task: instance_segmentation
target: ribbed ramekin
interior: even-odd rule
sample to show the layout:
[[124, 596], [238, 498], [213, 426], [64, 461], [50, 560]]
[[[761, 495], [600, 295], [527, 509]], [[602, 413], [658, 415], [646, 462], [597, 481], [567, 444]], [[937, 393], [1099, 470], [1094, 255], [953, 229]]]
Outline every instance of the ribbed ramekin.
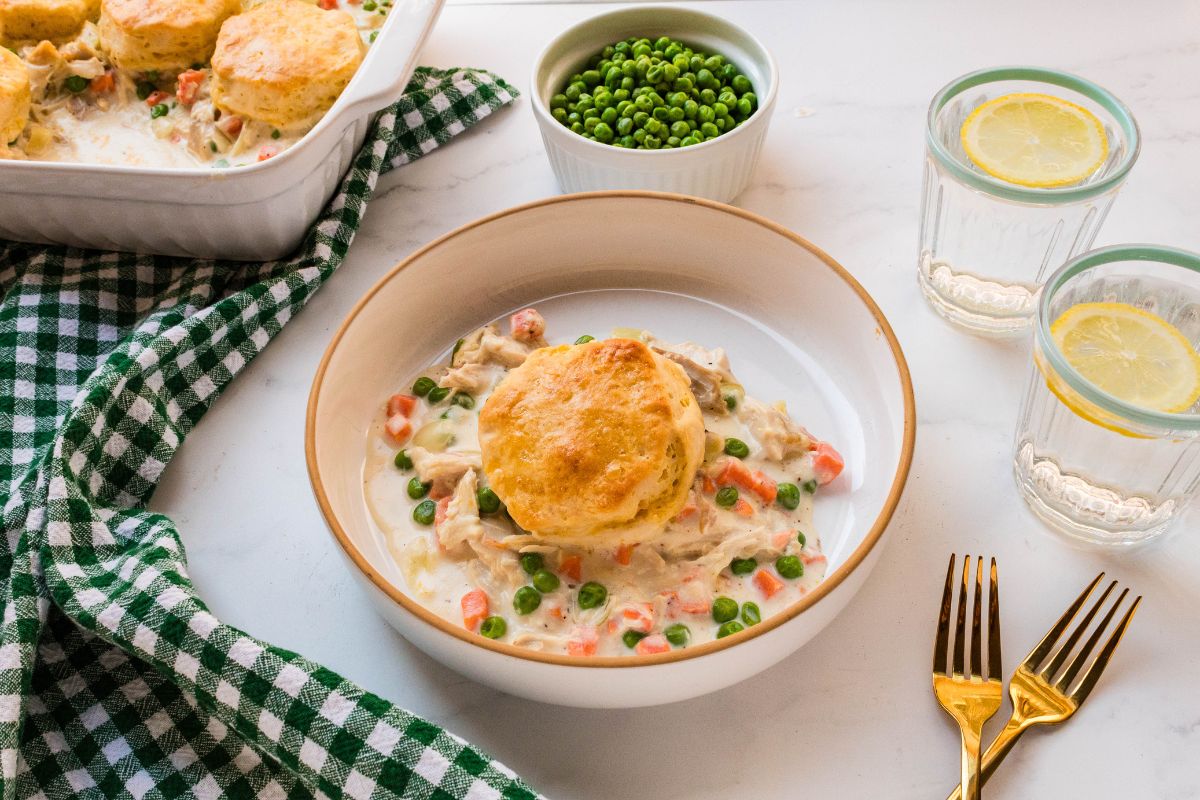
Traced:
[[[743, 29], [711, 14], [677, 6], [633, 6], [593, 17], [570, 28], [551, 41], [535, 61], [531, 79], [532, 107], [556, 178], [564, 193], [608, 189], [643, 189], [676, 192], [728, 202], [743, 191], [754, 171], [777, 99], [778, 71], [774, 58], [756, 38]], [[610, 44], [632, 36], [655, 38], [666, 34], [697, 49], [726, 56], [750, 79], [760, 104], [754, 114], [732, 131], [692, 147], [663, 150], [631, 150], [593, 141], [574, 133], [554, 119], [549, 110], [549, 99], [563, 87], [571, 75], [584, 69], [588, 59]]]

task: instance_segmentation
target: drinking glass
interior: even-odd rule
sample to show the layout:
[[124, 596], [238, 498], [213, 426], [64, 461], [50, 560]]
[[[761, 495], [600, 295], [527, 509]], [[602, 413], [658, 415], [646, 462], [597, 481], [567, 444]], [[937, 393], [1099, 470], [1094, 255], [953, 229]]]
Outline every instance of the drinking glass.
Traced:
[[[1112, 94], [1083, 78], [1053, 70], [1027, 67], [1004, 67], [970, 73], [951, 82], [935, 96], [928, 110], [918, 272], [919, 284], [934, 310], [946, 319], [974, 333], [999, 337], [1019, 335], [1028, 328], [1036, 307], [1038, 291], [1046, 276], [1072, 257], [1088, 249], [1140, 150], [1138, 126], [1129, 110]], [[1035, 93], [1054, 96], [1086, 108], [1100, 120], [1109, 144], [1106, 161], [1082, 182], [1062, 188], [1032, 188], [1008, 182], [982, 172], [965, 153], [961, 141], [961, 126], [974, 109], [988, 101], [1012, 93]]]
[[1194, 347], [1200, 344], [1200, 254], [1150, 245], [1126, 245], [1095, 250], [1070, 261], [1048, 279], [1039, 299], [1034, 327], [1034, 365], [1016, 431], [1014, 467], [1017, 484], [1032, 510], [1053, 529], [1086, 543], [1119, 546], [1142, 544], [1169, 530], [1200, 481], [1200, 403], [1181, 413], [1164, 413], [1126, 403], [1091, 383], [1069, 364], [1051, 336], [1051, 325], [1066, 311], [1079, 303], [1119, 302], [1150, 312], [1173, 324]]

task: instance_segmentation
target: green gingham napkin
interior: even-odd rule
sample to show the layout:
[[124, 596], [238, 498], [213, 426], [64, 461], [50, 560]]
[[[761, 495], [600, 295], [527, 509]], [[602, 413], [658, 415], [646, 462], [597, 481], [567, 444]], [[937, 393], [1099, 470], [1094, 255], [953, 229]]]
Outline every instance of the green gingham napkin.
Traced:
[[338, 192], [292, 260], [252, 265], [104, 253], [0, 242], [0, 497], [6, 545], [0, 551], [0, 797], [263, 798], [532, 798], [536, 796], [512, 772], [430, 722], [417, 718], [304, 658], [261, 641], [216, 619], [192, 589], [180, 536], [170, 520], [145, 509], [166, 463], [223, 389], [293, 316], [341, 263], [381, 173], [422, 156], [516, 97], [517, 90], [485, 71], [421, 69], [400, 101], [383, 114]]

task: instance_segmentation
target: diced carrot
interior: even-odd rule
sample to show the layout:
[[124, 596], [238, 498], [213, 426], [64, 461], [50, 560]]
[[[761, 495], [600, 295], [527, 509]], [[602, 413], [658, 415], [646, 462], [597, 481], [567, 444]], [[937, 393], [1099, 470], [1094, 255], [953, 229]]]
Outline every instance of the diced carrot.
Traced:
[[435, 483], [430, 486], [429, 497], [434, 500], [439, 500], [450, 497], [453, 493], [453, 488], [445, 488], [440, 484]]
[[148, 95], [146, 99], [146, 104], [149, 106], [155, 106], [167, 100], [172, 96], [162, 90], [155, 90]]
[[637, 544], [622, 544], [617, 547], [614, 558], [617, 563], [623, 566], [628, 566], [631, 562], [634, 549], [637, 547]]
[[673, 519], [678, 522], [686, 521], [698, 515], [698, 507], [695, 502], [689, 500]]
[[337, 0], [318, 0], [318, 5], [321, 9], [326, 10], [332, 10], [337, 8]]
[[560, 605], [556, 604], [546, 605], [546, 611], [552, 616], [560, 620], [566, 620], [566, 610]]
[[728, 458], [724, 463], [716, 479], [719, 485], [733, 485], [746, 491], [754, 493], [766, 503], [770, 503], [775, 500], [777, 492], [777, 485], [775, 481], [760, 471], [751, 471], [741, 460], [734, 458]]
[[561, 573], [568, 578], [575, 582], [579, 582], [581, 578], [582, 558], [578, 555], [570, 555], [560, 557], [559, 568]]
[[226, 136], [232, 140], [237, 138], [241, 131], [244, 125], [244, 121], [242, 117], [234, 115], [225, 115], [216, 123], [216, 127]]
[[743, 517], [751, 517], [755, 514], [755, 510], [753, 506], [743, 498], [739, 497], [732, 508], [733, 511]]
[[446, 497], [439, 500], [436, 505], [435, 516], [435, 530], [440, 528], [447, 518], [448, 506], [450, 502], [450, 498]]
[[280, 152], [280, 148], [276, 145], [272, 144], [267, 144], [260, 148], [257, 158], [259, 162], [267, 160], [275, 156]]
[[825, 485], [834, 480], [844, 470], [844, 460], [835, 448], [825, 442], [819, 442], [812, 448], [814, 473], [818, 484]]
[[574, 656], [592, 656], [596, 654], [599, 638], [599, 634], [594, 626], [577, 626], [572, 631], [567, 644], [568, 654]]
[[541, 338], [545, 331], [545, 320], [534, 308], [527, 308], [513, 314], [510, 319], [510, 329], [512, 337], [520, 341], [529, 342]]
[[772, 535], [772, 546], [776, 549], [780, 550], [784, 549], [794, 536], [794, 531], [789, 529], [777, 532]]
[[676, 595], [678, 599], [680, 609], [686, 613], [695, 614], [704, 614], [709, 612], [711, 607], [711, 592], [699, 582], [694, 580], [685, 580]]
[[671, 649], [669, 642], [663, 634], [655, 634], [646, 637], [637, 643], [634, 651], [639, 655], [646, 655], [667, 652]]
[[784, 583], [779, 579], [764, 569], [757, 572], [753, 580], [756, 585], [764, 595], [768, 599], [784, 588]]
[[412, 432], [412, 427], [408, 417], [403, 414], [394, 414], [389, 416], [385, 424], [385, 428], [395, 441], [402, 444], [407, 441]]
[[827, 563], [827, 557], [822, 554], [812, 554], [802, 553], [800, 557], [803, 563], [807, 565], [818, 563], [822, 564]]
[[200, 86], [205, 76], [203, 71], [190, 69], [180, 73], [177, 77], [176, 97], [180, 104], [190, 107], [196, 100]]
[[387, 404], [387, 411], [388, 415], [398, 414], [410, 415], [416, 404], [417, 400], [415, 396], [404, 394], [395, 394], [390, 397]]
[[705, 475], [703, 478], [702, 487], [704, 494], [714, 494], [717, 489], [717, 485], [709, 476]]
[[464, 627], [470, 631], [474, 631], [477, 627], [489, 614], [489, 601], [486, 593], [481, 589], [477, 588], [463, 595], [461, 601]]
[[113, 73], [110, 69], [103, 74], [91, 80], [90, 85], [90, 90], [95, 94], [105, 94], [111, 92], [115, 87], [115, 81]]
[[652, 606], [647, 603], [636, 604], [631, 602], [618, 607], [614, 616], [625, 629], [643, 632], [648, 632], [652, 629], [654, 620]]

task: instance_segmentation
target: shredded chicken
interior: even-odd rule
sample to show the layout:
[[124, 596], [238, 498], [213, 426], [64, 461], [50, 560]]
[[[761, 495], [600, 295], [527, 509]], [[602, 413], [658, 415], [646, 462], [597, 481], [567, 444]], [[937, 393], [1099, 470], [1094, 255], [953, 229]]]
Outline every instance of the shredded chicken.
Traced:
[[447, 505], [444, 519], [436, 525], [436, 532], [439, 543], [447, 552], [456, 553], [462, 545], [481, 541], [485, 533], [483, 526], [480, 520], [476, 497], [477, 479], [474, 471], [468, 470], [461, 477], [454, 492]]
[[507, 368], [516, 367], [523, 363], [531, 350], [528, 346], [508, 337], [500, 335], [498, 328], [494, 324], [480, 328], [463, 340], [452, 360], [452, 367], [458, 367], [468, 364], [499, 364]]
[[691, 390], [702, 410], [722, 415], [728, 414], [728, 410], [721, 392], [722, 375], [681, 354], [654, 345], [653, 350], [681, 366], [691, 382]]
[[746, 398], [739, 407], [739, 418], [744, 422], [760, 445], [766, 458], [778, 462], [804, 454], [813, 446], [814, 440], [807, 430], [793, 421], [786, 413], [751, 398]]
[[481, 453], [473, 451], [458, 451], [434, 453], [422, 447], [414, 446], [408, 452], [419, 480], [423, 483], [431, 483], [431, 491], [436, 495], [447, 495], [460, 486], [463, 478], [469, 473], [473, 480], [476, 472], [482, 469]]
[[475, 395], [479, 394], [489, 388], [495, 378], [496, 372], [490, 365], [479, 363], [469, 363], [461, 366], [452, 368], [438, 381], [439, 385], [445, 388], [453, 389]]

